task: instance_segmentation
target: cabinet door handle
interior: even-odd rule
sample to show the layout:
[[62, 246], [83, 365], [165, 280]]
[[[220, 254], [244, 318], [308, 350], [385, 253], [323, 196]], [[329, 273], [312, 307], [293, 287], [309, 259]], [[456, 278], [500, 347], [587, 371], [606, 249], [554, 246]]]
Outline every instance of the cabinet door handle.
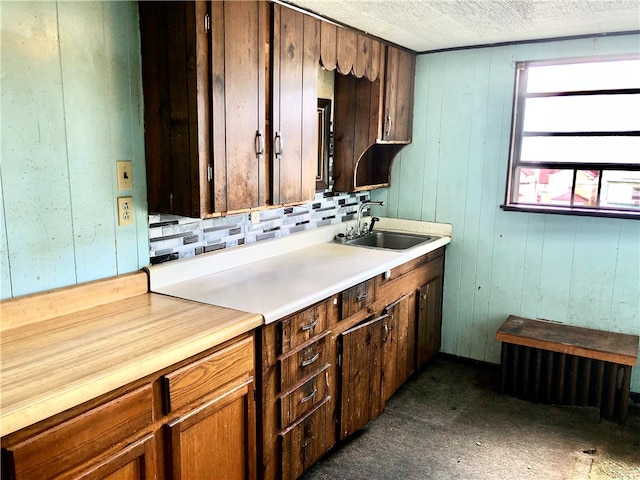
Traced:
[[368, 297], [369, 293], [367, 292], [362, 294], [356, 297], [356, 301], [360, 301], [366, 299]]
[[392, 123], [390, 114], [389, 116], [388, 114], [385, 119], [386, 128], [385, 129], [385, 135], [388, 137], [390, 135], [391, 127], [391, 123]]
[[281, 157], [283, 153], [283, 139], [280, 133], [281, 132], [276, 132], [274, 142], [276, 148], [275, 149], [275, 154], [277, 158]]
[[385, 343], [387, 341], [389, 333], [389, 328], [386, 322], [384, 322], [383, 325], [384, 334], [383, 337], [382, 342]]
[[313, 398], [317, 393], [317, 388], [315, 388], [309, 395], [305, 397], [300, 400], [300, 404], [301, 404], [305, 403]]
[[318, 323], [318, 319], [316, 318], [314, 321], [306, 325], [304, 325], [301, 327], [301, 331], [306, 331], [314, 328], [317, 324]]
[[256, 156], [260, 156], [264, 154], [264, 140], [263, 135], [261, 130], [258, 130], [256, 133], [255, 145], [256, 151]]
[[303, 360], [301, 364], [302, 367], [305, 367], [312, 364], [316, 361], [317, 361], [319, 357], [319, 353], [317, 353], [307, 360]]

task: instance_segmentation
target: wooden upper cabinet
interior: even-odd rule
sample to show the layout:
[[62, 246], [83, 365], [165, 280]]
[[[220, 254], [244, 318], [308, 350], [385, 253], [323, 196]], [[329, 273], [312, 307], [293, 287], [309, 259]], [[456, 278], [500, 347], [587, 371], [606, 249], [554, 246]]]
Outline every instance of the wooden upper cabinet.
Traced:
[[147, 177], [148, 207], [150, 213], [173, 213], [197, 218], [210, 210], [210, 191], [208, 179], [208, 167], [210, 163], [209, 109], [208, 66], [208, 43], [204, 27], [207, 4], [184, 2], [139, 2], [143, 86], [144, 94], [145, 150]]
[[[391, 165], [398, 152], [411, 141], [415, 71], [415, 54], [390, 46], [383, 47], [379, 42], [359, 37], [351, 75], [335, 74], [334, 159], [334, 190], [349, 192], [389, 186]], [[330, 49], [323, 44], [323, 52]]]
[[415, 54], [387, 45], [384, 88], [384, 114], [381, 141], [410, 143], [412, 138], [412, 126], [413, 104], [415, 73]]
[[166, 213], [202, 218], [218, 212], [241, 210], [265, 205], [268, 162], [265, 155], [265, 69], [266, 5], [259, 1], [233, 2], [143, 2], [139, 3], [145, 112], [145, 142], [149, 212]]
[[316, 19], [278, 4], [272, 4], [271, 73], [271, 104], [272, 204], [291, 204], [310, 200], [314, 197], [318, 152], [317, 89], [317, 72], [320, 54], [320, 22]]
[[211, 67], [213, 107], [213, 176], [214, 208], [216, 212], [233, 211], [266, 205], [266, 182], [269, 160], [265, 153], [266, 145], [265, 63], [266, 15], [267, 5], [262, 1], [212, 1], [211, 5], [212, 55]]

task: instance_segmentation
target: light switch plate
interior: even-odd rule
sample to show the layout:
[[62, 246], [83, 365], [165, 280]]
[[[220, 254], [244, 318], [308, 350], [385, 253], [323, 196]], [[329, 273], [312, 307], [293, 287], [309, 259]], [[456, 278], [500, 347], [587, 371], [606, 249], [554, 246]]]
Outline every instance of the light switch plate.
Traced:
[[132, 161], [125, 160], [123, 161], [117, 161], [117, 167], [118, 189], [121, 190], [129, 190], [133, 189], [133, 182]]
[[121, 226], [130, 225], [134, 225], [134, 216], [133, 197], [118, 197], [118, 224]]

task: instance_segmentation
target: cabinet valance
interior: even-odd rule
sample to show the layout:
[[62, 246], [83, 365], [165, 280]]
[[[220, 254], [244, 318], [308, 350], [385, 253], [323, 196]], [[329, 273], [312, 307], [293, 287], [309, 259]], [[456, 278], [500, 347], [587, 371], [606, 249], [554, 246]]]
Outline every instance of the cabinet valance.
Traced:
[[384, 62], [384, 51], [383, 44], [379, 41], [345, 28], [326, 22], [321, 22], [321, 54], [320, 62], [323, 68], [330, 71], [336, 70], [343, 75], [352, 75], [358, 78], [364, 77], [373, 82], [379, 78]]

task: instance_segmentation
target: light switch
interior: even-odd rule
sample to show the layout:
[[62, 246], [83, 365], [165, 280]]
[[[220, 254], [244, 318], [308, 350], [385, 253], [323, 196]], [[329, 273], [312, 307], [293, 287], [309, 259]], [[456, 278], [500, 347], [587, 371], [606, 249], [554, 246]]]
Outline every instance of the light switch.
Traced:
[[124, 161], [117, 161], [117, 167], [118, 189], [121, 190], [129, 190], [133, 189], [133, 182], [132, 161], [126, 160]]

